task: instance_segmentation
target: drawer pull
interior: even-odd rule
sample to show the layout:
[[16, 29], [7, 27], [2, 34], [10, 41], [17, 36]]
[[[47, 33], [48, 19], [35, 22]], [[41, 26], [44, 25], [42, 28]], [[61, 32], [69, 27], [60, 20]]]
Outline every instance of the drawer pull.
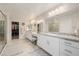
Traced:
[[72, 45], [72, 44], [68, 42], [64, 42], [65, 45]]
[[65, 51], [71, 54], [73, 53], [69, 50], [67, 49], [66, 49], [64, 49]]

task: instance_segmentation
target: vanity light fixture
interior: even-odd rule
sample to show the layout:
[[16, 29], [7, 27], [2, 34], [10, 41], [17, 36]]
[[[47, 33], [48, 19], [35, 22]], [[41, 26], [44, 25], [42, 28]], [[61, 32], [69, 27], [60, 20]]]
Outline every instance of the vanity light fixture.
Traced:
[[50, 17], [52, 14], [52, 12], [49, 12]]
[[48, 17], [50, 17], [61, 13], [65, 11], [66, 7], [65, 9], [65, 6], [61, 6], [57, 8], [56, 9], [49, 12], [48, 13]]
[[50, 12], [48, 13], [48, 17], [50, 17], [54, 14], [51, 12]]

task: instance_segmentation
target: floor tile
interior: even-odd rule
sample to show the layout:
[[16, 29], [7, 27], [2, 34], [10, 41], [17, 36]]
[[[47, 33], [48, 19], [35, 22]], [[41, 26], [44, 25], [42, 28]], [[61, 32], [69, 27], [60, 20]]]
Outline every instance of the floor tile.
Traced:
[[6, 44], [6, 45], [1, 54], [1, 56], [49, 56], [46, 52], [41, 49], [36, 45], [32, 44], [28, 39], [22, 39], [24, 40], [20, 39], [14, 39], [16, 40], [12, 40], [10, 43]]

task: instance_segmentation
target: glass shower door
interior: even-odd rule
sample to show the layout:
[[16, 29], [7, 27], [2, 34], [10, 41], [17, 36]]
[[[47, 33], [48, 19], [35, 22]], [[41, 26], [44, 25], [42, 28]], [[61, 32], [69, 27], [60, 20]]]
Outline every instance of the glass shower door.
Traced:
[[5, 38], [4, 33], [5, 35], [4, 30], [4, 21], [0, 21], [0, 52], [1, 52], [5, 44]]
[[6, 20], [3, 14], [0, 14], [0, 53], [1, 53], [6, 43], [7, 43], [6, 38], [6, 21], [4, 20]]

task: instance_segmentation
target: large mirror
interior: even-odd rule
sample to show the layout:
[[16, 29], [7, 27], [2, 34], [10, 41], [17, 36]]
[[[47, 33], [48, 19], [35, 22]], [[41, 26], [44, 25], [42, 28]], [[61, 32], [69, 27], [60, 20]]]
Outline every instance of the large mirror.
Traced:
[[59, 32], [59, 20], [55, 19], [51, 20], [48, 22], [48, 32]]

